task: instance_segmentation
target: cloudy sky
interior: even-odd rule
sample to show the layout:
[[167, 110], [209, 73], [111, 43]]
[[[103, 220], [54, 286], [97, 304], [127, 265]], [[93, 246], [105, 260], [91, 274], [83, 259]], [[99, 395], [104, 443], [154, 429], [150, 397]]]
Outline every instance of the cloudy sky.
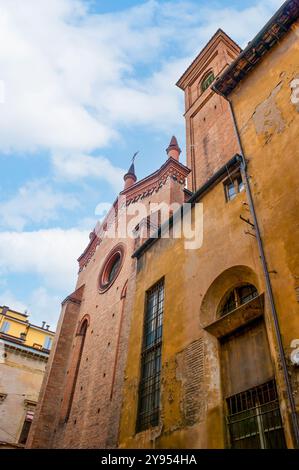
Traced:
[[100, 208], [111, 202], [122, 187], [122, 177], [134, 152], [140, 150], [136, 166], [139, 179], [158, 168], [165, 160], [165, 150], [172, 134], [176, 134], [184, 150], [183, 94], [175, 85], [176, 81], [219, 26], [244, 48], [281, 4], [282, 0], [196, 0], [148, 0], [0, 0], [0, 164], [1, 172], [0, 195], [0, 304], [29, 312], [31, 321], [39, 324], [45, 319], [54, 329], [60, 310], [60, 301], [74, 289], [78, 269], [76, 260], [88, 243], [88, 236], [101, 212]]

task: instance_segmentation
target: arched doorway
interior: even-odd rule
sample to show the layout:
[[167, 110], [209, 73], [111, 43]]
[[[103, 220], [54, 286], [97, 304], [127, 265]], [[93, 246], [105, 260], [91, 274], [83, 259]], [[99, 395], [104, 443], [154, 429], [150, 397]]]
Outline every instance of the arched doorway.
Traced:
[[203, 300], [201, 310], [201, 320], [205, 329], [218, 339], [220, 358], [219, 366], [221, 377], [223, 404], [224, 405], [228, 447], [237, 448], [281, 448], [286, 447], [273, 368], [264, 319], [264, 294], [259, 289], [257, 278], [252, 270], [244, 265], [231, 268], [223, 273], [212, 283]]

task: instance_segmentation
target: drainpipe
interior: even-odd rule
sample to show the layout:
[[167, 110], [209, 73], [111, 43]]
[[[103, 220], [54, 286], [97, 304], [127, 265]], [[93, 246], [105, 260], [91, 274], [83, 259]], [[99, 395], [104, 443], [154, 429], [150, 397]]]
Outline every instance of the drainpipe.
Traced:
[[266, 260], [262, 239], [251, 190], [249, 178], [247, 172], [247, 163], [244, 154], [240, 134], [238, 129], [232, 102], [225, 96], [217, 90], [213, 89], [216, 92], [222, 96], [229, 104], [234, 127], [240, 150], [240, 166], [248, 200], [250, 210], [254, 223], [258, 248], [265, 280], [267, 293], [270, 304], [271, 311], [275, 329], [276, 336], [283, 372], [284, 380], [291, 411], [291, 415], [296, 448], [299, 448], [299, 426], [295, 403], [290, 378], [288, 372], [279, 323], [278, 316], [275, 304], [272, 287]]

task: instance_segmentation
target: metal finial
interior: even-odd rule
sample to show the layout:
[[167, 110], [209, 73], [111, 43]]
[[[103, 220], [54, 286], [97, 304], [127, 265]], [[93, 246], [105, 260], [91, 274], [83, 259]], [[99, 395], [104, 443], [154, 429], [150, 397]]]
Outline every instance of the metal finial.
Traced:
[[135, 161], [136, 156], [140, 153], [139, 152], [138, 150], [137, 153], [136, 151], [132, 158], [132, 163], [136, 162]]

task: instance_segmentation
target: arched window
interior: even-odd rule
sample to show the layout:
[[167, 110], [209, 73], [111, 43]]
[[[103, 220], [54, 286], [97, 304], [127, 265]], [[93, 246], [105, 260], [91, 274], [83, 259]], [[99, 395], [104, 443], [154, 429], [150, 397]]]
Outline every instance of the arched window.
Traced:
[[117, 274], [121, 261], [121, 257], [119, 253], [118, 252], [113, 262], [109, 272], [108, 273], [107, 272], [108, 276], [107, 282], [110, 283], [114, 280]]
[[227, 314], [256, 297], [258, 294], [256, 287], [251, 284], [246, 284], [237, 287], [232, 290], [228, 295], [220, 311], [220, 315], [222, 316]]
[[214, 80], [215, 76], [213, 71], [209, 71], [204, 77], [201, 83], [201, 91], [204, 92], [211, 84]]
[[105, 292], [113, 283], [117, 277], [121, 269], [124, 257], [125, 250], [123, 245], [119, 244], [110, 252], [104, 262], [100, 273], [99, 280], [99, 289], [101, 293]]

